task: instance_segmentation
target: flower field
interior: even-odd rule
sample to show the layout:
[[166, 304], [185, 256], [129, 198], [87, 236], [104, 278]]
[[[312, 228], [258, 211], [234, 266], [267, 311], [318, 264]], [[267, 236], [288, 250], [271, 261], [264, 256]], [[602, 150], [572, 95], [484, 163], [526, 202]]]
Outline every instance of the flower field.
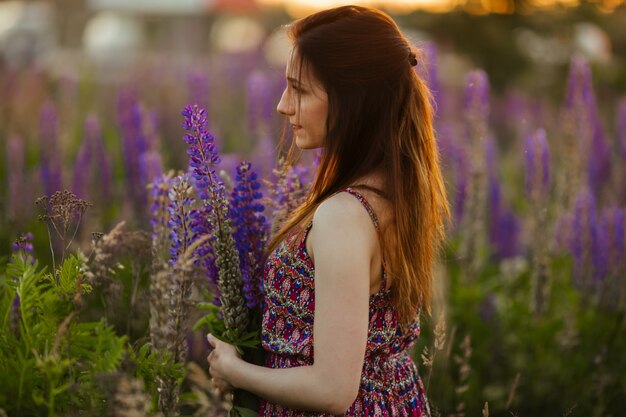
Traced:
[[[263, 253], [268, 238], [304, 197], [316, 171], [317, 152], [307, 150], [295, 167], [284, 162], [279, 144], [284, 124], [274, 110], [284, 86], [283, 69], [270, 66], [260, 54], [225, 54], [193, 63], [147, 61], [118, 83], [96, 82], [88, 72], [58, 77], [36, 69], [1, 70], [0, 79], [4, 92], [0, 112], [0, 416], [59, 416], [92, 415], [130, 416], [227, 415], [234, 399], [220, 397], [206, 375], [207, 330], [236, 345], [256, 361]], [[597, 96], [591, 64], [580, 55], [572, 55], [558, 100], [517, 90], [492, 91], [487, 73], [477, 68], [466, 73], [461, 87], [440, 81], [437, 46], [424, 44], [424, 64], [416, 69], [429, 82], [437, 110], [436, 129], [453, 217], [444, 251], [435, 273], [433, 316], [422, 316], [421, 338], [412, 353], [428, 392], [433, 416], [515, 415], [520, 416], [618, 416], [626, 405], [626, 92], [617, 90]]]

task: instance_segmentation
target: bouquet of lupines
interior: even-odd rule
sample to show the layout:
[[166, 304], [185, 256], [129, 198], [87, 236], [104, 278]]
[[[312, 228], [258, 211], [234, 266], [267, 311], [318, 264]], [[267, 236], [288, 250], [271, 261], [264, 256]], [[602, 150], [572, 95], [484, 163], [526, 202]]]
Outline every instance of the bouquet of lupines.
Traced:
[[[161, 221], [153, 221], [155, 241], [169, 233], [169, 264], [175, 263], [179, 255], [196, 242], [203, 240], [197, 247], [194, 257], [197, 269], [208, 281], [213, 294], [207, 294], [208, 301], [198, 306], [208, 313], [196, 323], [195, 329], [203, 328], [222, 340], [236, 346], [247, 361], [261, 364], [262, 356], [259, 347], [261, 319], [260, 309], [262, 297], [262, 267], [269, 226], [263, 214], [261, 185], [249, 162], [242, 162], [238, 167], [230, 194], [217, 171], [220, 160], [214, 138], [207, 130], [207, 115], [205, 110], [196, 105], [187, 105], [182, 112], [184, 119], [183, 126], [187, 132], [183, 139], [188, 144], [189, 172], [174, 178], [170, 175], [155, 181], [154, 190], [156, 216]], [[230, 415], [255, 415], [258, 411], [258, 398], [249, 393], [236, 390]], [[181, 193], [176, 191], [181, 183], [191, 183], [195, 193]]]

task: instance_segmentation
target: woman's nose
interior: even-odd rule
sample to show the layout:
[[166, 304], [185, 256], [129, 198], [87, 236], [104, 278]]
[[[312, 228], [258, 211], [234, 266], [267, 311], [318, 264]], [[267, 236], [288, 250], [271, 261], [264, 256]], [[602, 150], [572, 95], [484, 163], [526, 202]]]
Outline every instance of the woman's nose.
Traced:
[[289, 116], [294, 114], [294, 107], [291, 101], [293, 101], [288, 93], [287, 89], [285, 89], [278, 104], [276, 109], [278, 113], [283, 114], [281, 115]]

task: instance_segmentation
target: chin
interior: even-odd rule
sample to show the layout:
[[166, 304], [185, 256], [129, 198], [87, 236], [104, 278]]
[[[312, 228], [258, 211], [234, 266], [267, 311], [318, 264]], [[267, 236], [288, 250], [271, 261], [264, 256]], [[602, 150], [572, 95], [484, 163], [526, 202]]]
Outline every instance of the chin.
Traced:
[[301, 150], [309, 150], [318, 149], [323, 147], [323, 145], [314, 141], [313, 141], [298, 137], [295, 138], [295, 143], [297, 147]]

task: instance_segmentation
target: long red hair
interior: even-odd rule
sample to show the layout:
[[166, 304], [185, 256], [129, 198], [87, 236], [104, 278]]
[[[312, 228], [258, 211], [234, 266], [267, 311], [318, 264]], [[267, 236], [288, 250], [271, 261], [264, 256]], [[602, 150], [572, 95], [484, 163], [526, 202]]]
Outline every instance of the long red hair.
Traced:
[[383, 255], [387, 262], [387, 271], [391, 276], [393, 302], [403, 323], [410, 323], [416, 319], [421, 306], [430, 314], [430, 298], [434, 265], [445, 236], [445, 224], [450, 216], [433, 127], [433, 114], [430, 91], [412, 66], [421, 57], [388, 15], [375, 9], [357, 6], [343, 6], [314, 14], [294, 22], [288, 28], [296, 53], [291, 55], [300, 63], [294, 67], [308, 70], [324, 87], [328, 95], [327, 136], [318, 172], [306, 201], [294, 211], [271, 241], [269, 247], [270, 253], [293, 230], [310, 221], [319, 204], [341, 189], [354, 184], [358, 179], [375, 170], [385, 172], [385, 194], [393, 209], [393, 221], [383, 232]]

